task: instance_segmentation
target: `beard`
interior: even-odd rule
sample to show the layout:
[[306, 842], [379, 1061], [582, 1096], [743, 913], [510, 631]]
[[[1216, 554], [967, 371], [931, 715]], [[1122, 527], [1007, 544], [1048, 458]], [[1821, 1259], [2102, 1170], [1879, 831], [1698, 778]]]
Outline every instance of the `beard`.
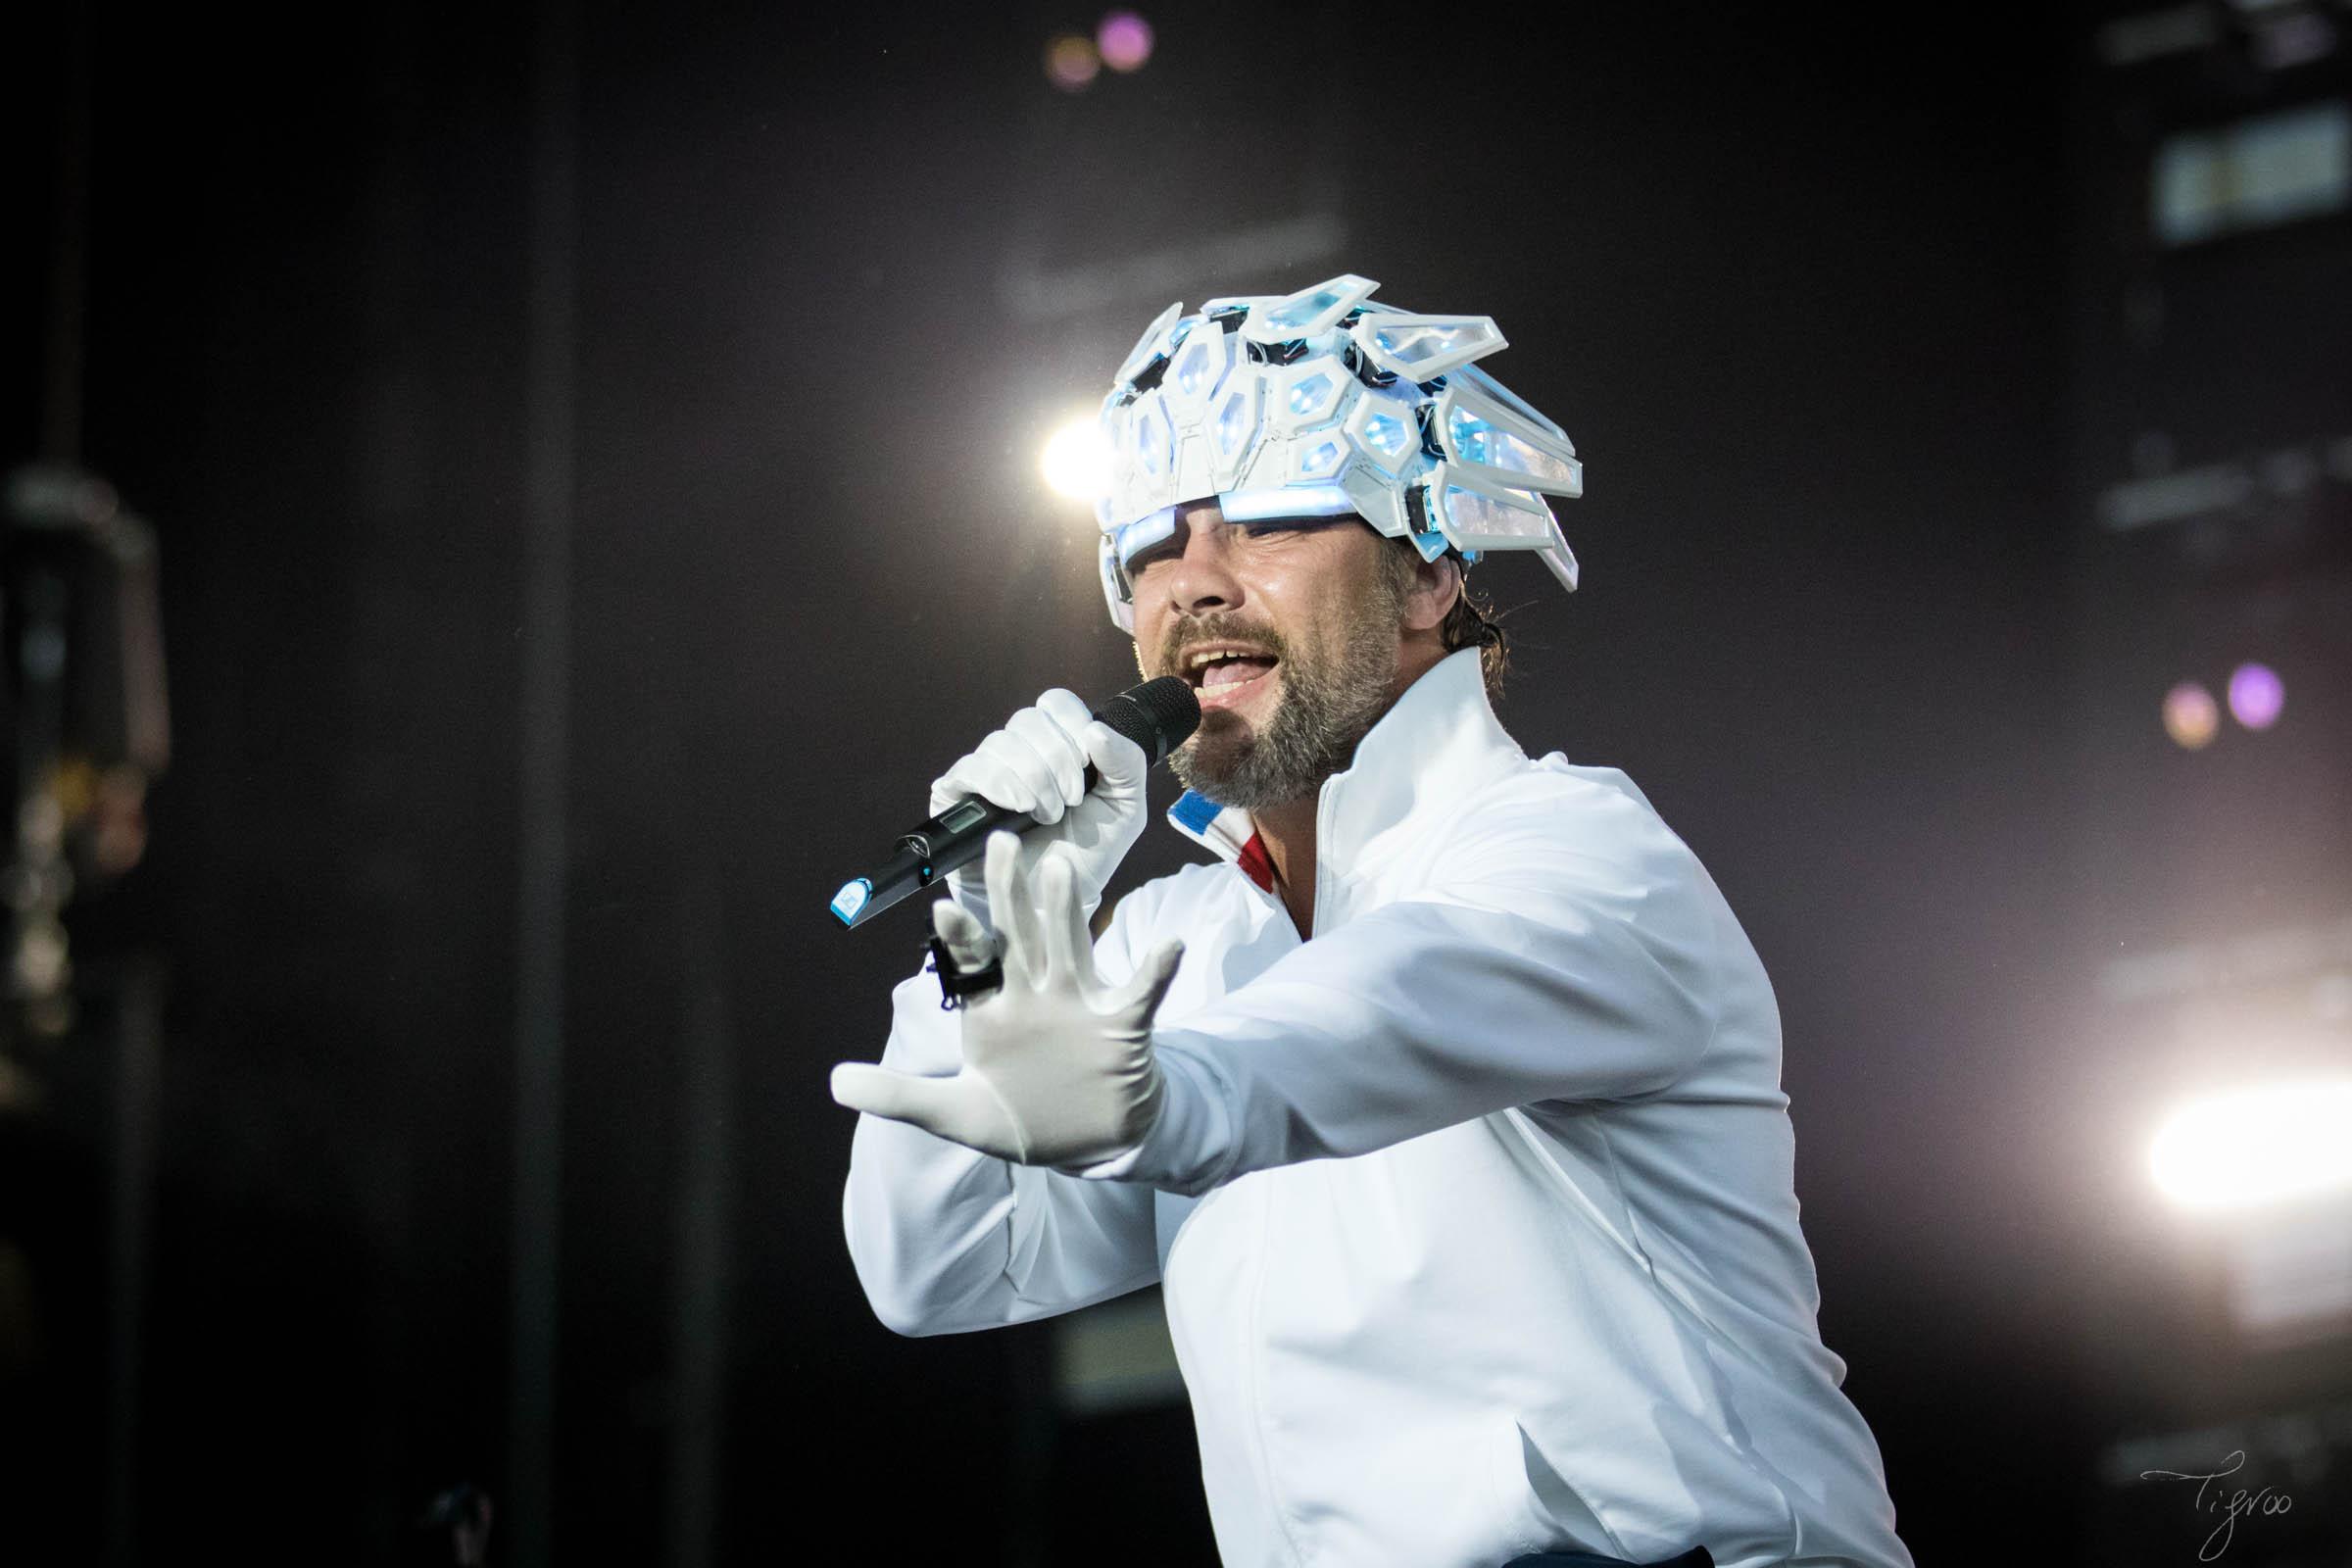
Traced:
[[1168, 760], [1181, 782], [1221, 806], [1255, 810], [1303, 798], [1319, 789], [1323, 780], [1349, 765], [1359, 742], [1390, 706], [1397, 670], [1397, 634], [1405, 594], [1395, 572], [1377, 569], [1363, 591], [1346, 596], [1348, 609], [1328, 645], [1310, 650], [1238, 615], [1210, 614], [1171, 625], [1159, 663], [1173, 670], [1183, 643], [1229, 639], [1262, 645], [1274, 655], [1281, 687], [1277, 705], [1262, 732], [1253, 732], [1248, 720], [1229, 710], [1208, 710], [1194, 737]]

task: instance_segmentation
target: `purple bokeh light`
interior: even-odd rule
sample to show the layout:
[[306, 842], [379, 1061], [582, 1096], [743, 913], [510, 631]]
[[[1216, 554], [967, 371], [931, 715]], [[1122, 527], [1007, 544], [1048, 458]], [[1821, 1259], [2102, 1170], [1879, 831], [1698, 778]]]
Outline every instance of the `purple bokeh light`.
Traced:
[[1141, 16], [1131, 11], [1116, 11], [1104, 16], [1099, 27], [1096, 42], [1102, 62], [1115, 72], [1129, 73], [1139, 69], [1149, 60], [1153, 44], [1153, 30]]
[[2265, 730], [2276, 722], [2283, 707], [2283, 685], [2278, 675], [2266, 664], [2250, 662], [2241, 664], [2232, 672], [2228, 689], [2228, 701], [2230, 712], [2246, 729]]

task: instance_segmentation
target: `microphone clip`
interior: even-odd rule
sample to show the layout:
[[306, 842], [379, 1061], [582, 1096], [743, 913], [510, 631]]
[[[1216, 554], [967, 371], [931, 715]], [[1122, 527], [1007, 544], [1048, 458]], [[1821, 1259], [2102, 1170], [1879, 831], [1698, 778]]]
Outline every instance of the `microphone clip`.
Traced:
[[956, 1010], [965, 1004], [966, 999], [999, 989], [1003, 982], [1003, 965], [1000, 957], [994, 957], [983, 967], [968, 971], [960, 967], [942, 939], [934, 933], [926, 942], [931, 958], [925, 967], [938, 976], [942, 993], [941, 1009]]

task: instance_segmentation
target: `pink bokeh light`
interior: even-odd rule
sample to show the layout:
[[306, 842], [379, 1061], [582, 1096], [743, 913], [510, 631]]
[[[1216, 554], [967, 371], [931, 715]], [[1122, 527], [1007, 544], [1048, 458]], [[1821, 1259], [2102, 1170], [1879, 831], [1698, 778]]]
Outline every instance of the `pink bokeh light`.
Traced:
[[2266, 730], [2278, 719], [2283, 704], [2283, 685], [2278, 675], [2267, 665], [2250, 662], [2241, 664], [2232, 672], [2228, 689], [2228, 702], [2231, 713], [2246, 729]]
[[1140, 69], [1149, 60], [1153, 44], [1153, 33], [1149, 24], [1139, 15], [1130, 11], [1116, 11], [1106, 15], [1099, 25], [1096, 41], [1102, 62], [1115, 72], [1130, 73]]

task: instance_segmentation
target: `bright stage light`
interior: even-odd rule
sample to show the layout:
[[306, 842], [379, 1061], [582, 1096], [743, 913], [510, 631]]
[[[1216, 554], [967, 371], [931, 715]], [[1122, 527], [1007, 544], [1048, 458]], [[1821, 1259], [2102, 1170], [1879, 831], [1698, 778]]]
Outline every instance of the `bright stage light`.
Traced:
[[2228, 701], [2230, 711], [2243, 726], [2254, 730], [2266, 729], [2278, 720], [2283, 704], [2282, 681], [2271, 668], [2257, 662], [2239, 664], [2232, 674], [2228, 687]]
[[2159, 1130], [2150, 1149], [2150, 1168], [2157, 1186], [2180, 1206], [2196, 1210], [2247, 1209], [2352, 1189], [2352, 1078], [2268, 1085], [2221, 1094], [2182, 1105]]
[[1045, 445], [1040, 468], [1049, 486], [1058, 494], [1091, 502], [1102, 495], [1108, 484], [1108, 455], [1103, 447], [1097, 418], [1090, 416], [1072, 420], [1055, 431]]
[[1106, 14], [1099, 26], [1096, 40], [1102, 62], [1115, 72], [1130, 73], [1139, 70], [1149, 60], [1153, 44], [1153, 30], [1141, 16], [1131, 11], [1119, 11]]
[[2219, 725], [2219, 708], [2210, 692], [2199, 682], [2183, 681], [2171, 688], [2164, 700], [2162, 713], [2164, 726], [2169, 736], [2181, 747], [2192, 751], [2202, 749], [2214, 739]]

